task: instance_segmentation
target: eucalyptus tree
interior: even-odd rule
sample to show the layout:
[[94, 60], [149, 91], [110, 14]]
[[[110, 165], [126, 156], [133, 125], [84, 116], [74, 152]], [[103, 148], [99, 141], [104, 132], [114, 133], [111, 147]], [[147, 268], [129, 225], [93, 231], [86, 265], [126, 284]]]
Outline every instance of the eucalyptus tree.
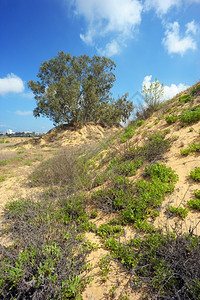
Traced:
[[34, 94], [37, 105], [33, 112], [35, 117], [44, 116], [53, 121], [54, 125], [66, 123], [85, 123], [91, 121], [97, 122], [106, 121], [106, 116], [109, 116], [109, 123], [115, 123], [128, 118], [133, 109], [132, 103], [127, 100], [127, 95], [123, 96], [116, 101], [111, 98], [111, 92], [115, 79], [114, 71], [116, 66], [114, 62], [109, 58], [97, 56], [90, 57], [86, 55], [82, 55], [78, 57], [59, 51], [56, 57], [42, 63], [37, 74], [38, 81], [29, 80], [28, 85]]

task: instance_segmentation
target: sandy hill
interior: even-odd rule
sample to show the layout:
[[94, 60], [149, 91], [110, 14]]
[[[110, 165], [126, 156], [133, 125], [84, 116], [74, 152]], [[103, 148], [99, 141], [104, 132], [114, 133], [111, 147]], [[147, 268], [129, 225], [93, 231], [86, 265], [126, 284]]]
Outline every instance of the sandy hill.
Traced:
[[[0, 299], [56, 299], [89, 299], [93, 300], [108, 299], [199, 299], [200, 257], [200, 156], [200, 83], [197, 84], [165, 103], [146, 120], [137, 120], [125, 128], [112, 127], [108, 128], [90, 123], [80, 129], [66, 128], [53, 130], [40, 139], [17, 143], [8, 139], [1, 142], [0, 166], [1, 220], [3, 231], [1, 235], [1, 257], [10, 263], [0, 269]], [[18, 239], [13, 250], [8, 246]]]

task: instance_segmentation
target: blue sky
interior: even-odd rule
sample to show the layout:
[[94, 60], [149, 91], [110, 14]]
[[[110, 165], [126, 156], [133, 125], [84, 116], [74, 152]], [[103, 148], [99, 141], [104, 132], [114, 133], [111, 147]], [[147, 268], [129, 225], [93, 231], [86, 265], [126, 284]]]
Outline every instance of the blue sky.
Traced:
[[11, 129], [15, 131], [38, 131], [45, 132], [53, 127], [52, 122], [42, 117], [36, 119], [32, 116], [32, 112], [36, 105], [33, 95], [26, 85], [29, 80], [37, 80], [36, 76], [41, 63], [54, 57], [61, 51], [77, 56], [84, 54], [91, 56], [96, 55], [103, 55], [112, 59], [117, 65], [115, 73], [116, 81], [112, 91], [115, 98], [128, 92], [135, 104], [138, 96], [133, 97], [137, 91], [141, 92], [144, 82], [147, 86], [157, 77], [159, 81], [165, 85], [165, 99], [169, 99], [179, 92], [199, 81], [200, 75], [200, 0], [0, 0], [0, 131]]

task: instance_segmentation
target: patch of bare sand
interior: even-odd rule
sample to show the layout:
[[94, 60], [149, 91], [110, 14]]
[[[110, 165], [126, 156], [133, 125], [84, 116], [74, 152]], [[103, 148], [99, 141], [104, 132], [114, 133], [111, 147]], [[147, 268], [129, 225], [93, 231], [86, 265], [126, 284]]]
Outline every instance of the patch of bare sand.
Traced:
[[95, 243], [99, 245], [99, 247], [90, 253], [87, 258], [87, 263], [91, 265], [91, 269], [87, 275], [87, 276], [91, 276], [95, 279], [87, 286], [82, 294], [83, 300], [98, 300], [119, 299], [124, 296], [130, 297], [128, 299], [133, 300], [131, 299], [137, 300], [142, 299], [142, 294], [135, 291], [133, 287], [134, 285], [134, 280], [133, 276], [123, 269], [121, 265], [115, 260], [111, 259], [109, 266], [109, 271], [106, 279], [101, 279], [102, 271], [99, 265], [101, 258], [110, 255], [109, 251], [105, 249], [99, 237], [98, 237], [93, 233], [86, 233], [86, 239]]

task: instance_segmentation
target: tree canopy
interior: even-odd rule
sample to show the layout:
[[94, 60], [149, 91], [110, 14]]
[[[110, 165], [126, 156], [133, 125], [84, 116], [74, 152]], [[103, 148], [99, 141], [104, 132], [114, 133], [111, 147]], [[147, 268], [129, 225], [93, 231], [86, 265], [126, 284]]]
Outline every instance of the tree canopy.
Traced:
[[85, 54], [78, 57], [62, 52], [58, 52], [56, 57], [42, 63], [37, 74], [38, 81], [29, 81], [28, 86], [33, 92], [35, 96], [37, 106], [33, 112], [35, 117], [42, 115], [53, 121], [54, 125], [66, 123], [85, 123], [91, 121], [97, 122], [114, 123], [127, 120], [133, 110], [133, 103], [127, 100], [128, 93], [116, 100], [111, 98], [111, 89], [115, 80], [115, 76], [113, 72], [116, 66], [112, 60], [105, 57], [95, 56], [91, 58]]

